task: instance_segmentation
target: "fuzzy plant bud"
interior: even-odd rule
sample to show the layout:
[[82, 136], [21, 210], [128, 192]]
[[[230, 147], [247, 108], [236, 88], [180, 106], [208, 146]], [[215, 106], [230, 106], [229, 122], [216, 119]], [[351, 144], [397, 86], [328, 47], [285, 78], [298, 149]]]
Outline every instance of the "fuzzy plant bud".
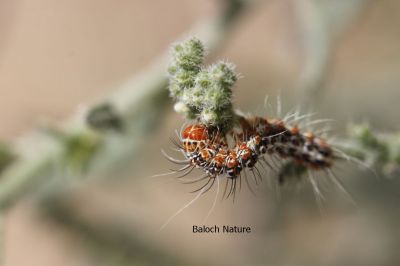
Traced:
[[204, 47], [200, 40], [195, 38], [191, 38], [185, 42], [177, 44], [173, 46], [171, 54], [172, 58], [168, 71], [170, 75], [170, 92], [171, 96], [175, 98], [179, 98], [182, 94], [185, 89], [193, 86], [194, 80], [195, 77], [200, 70], [204, 59]]
[[212, 78], [217, 85], [221, 87], [222, 90], [231, 90], [231, 88], [237, 80], [237, 76], [235, 72], [234, 71], [234, 65], [221, 61], [210, 67], [210, 73], [212, 77]]
[[218, 113], [215, 112], [215, 111], [207, 109], [204, 109], [201, 114], [200, 119], [202, 123], [210, 125], [216, 125], [217, 123], [218, 117]]
[[188, 71], [199, 72], [204, 59], [204, 47], [200, 40], [196, 38], [192, 38], [182, 44], [178, 44], [173, 47], [172, 54], [173, 59], [172, 63], [172, 67], [176, 67], [175, 71], [180, 69], [184, 71]]
[[199, 72], [195, 79], [195, 86], [201, 88], [205, 90], [211, 86], [213, 81], [213, 80], [211, 76], [209, 71], [207, 70], [201, 70], [203, 71]]
[[400, 134], [399, 132], [388, 134], [374, 132], [368, 124], [354, 124], [349, 126], [349, 133], [350, 137], [346, 147], [344, 147], [346, 152], [366, 163], [368, 165], [372, 166], [383, 174], [383, 176], [390, 177], [395, 176], [400, 174]]
[[190, 119], [196, 119], [207, 125], [217, 126], [221, 128], [228, 128], [232, 127], [234, 115], [232, 104], [232, 87], [236, 81], [237, 77], [232, 64], [221, 61], [207, 68], [203, 67], [202, 64], [204, 57], [204, 46], [198, 39], [192, 38], [180, 44], [176, 44], [172, 50], [172, 57], [169, 69], [170, 79], [169, 88], [170, 94], [177, 102], [174, 107], [177, 112], [183, 114]]
[[216, 123], [222, 124], [221, 126], [225, 127], [231, 123], [233, 118], [232, 103], [232, 87], [237, 79], [236, 73], [234, 71], [234, 65], [221, 61], [216, 64], [211, 66], [208, 70], [211, 81], [210, 85], [204, 93], [204, 108], [210, 109], [219, 114]]
[[188, 112], [189, 110], [188, 106], [185, 103], [181, 102], [176, 102], [174, 106], [174, 110], [178, 113], [184, 114]]

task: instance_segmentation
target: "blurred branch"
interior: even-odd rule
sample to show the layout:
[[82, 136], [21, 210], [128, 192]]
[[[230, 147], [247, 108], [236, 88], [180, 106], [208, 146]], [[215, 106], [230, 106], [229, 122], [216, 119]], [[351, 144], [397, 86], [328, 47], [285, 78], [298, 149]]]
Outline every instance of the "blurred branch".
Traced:
[[392, 177], [400, 175], [400, 132], [396, 132], [385, 134], [380, 134], [373, 131], [368, 124], [354, 124], [349, 126], [348, 132], [348, 137], [339, 141], [337, 145], [347, 153], [352, 156], [364, 162], [369, 166], [376, 170], [385, 177]]
[[324, 84], [331, 60], [334, 48], [334, 44], [338, 36], [342, 34], [360, 13], [370, 2], [369, 0], [335, 1], [303, 0], [293, 0], [292, 3], [297, 20], [300, 33], [302, 36], [304, 60], [296, 87], [301, 103], [303, 107], [315, 106], [324, 88]]

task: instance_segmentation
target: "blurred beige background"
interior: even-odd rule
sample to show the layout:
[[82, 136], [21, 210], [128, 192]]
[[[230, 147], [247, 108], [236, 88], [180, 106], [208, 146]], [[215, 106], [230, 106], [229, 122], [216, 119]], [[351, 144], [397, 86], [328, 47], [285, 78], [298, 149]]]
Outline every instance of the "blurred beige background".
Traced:
[[[169, 139], [184, 121], [170, 109], [159, 130], [151, 138], [137, 165], [128, 175], [133, 177], [103, 184], [99, 184], [80, 189], [70, 201], [77, 202], [84, 216], [92, 220], [120, 219], [124, 225], [131, 225], [146, 243], [193, 264], [238, 265], [395, 265], [400, 263], [397, 250], [400, 240], [397, 222], [400, 217], [398, 180], [375, 181], [370, 174], [355, 167], [346, 168], [340, 175], [359, 204], [356, 208], [334, 188], [328, 190], [325, 214], [320, 215], [310, 188], [306, 185], [294, 193], [290, 190], [283, 192], [279, 202], [265, 181], [257, 190], [255, 199], [244, 186], [235, 204], [230, 201], [219, 201], [207, 224], [250, 225], [255, 233], [248, 235], [192, 235], [190, 226], [203, 220], [212, 204], [214, 192], [209, 193], [172, 222], [166, 229], [158, 233], [159, 226], [178, 209], [192, 198], [189, 187], [179, 184], [173, 178], [159, 179], [144, 178], [153, 174], [168, 171], [170, 166], [160, 154], [160, 149], [171, 146]], [[199, 20], [218, 12], [218, 1], [172, 0], [168, 1], [40, 0], [2, 0], [0, 6], [0, 137], [10, 142], [39, 125], [42, 120], [58, 123], [72, 115], [80, 105], [86, 105], [102, 97], [157, 58], [178, 36], [187, 31]], [[334, 40], [319, 111], [322, 116], [336, 118], [339, 135], [349, 121], [368, 121], [376, 128], [382, 130], [397, 130], [399, 118], [400, 80], [400, 0], [372, 0], [360, 9], [352, 21]], [[235, 63], [242, 76], [235, 89], [235, 103], [241, 110], [264, 113], [262, 99], [268, 94], [275, 96], [280, 92], [287, 110], [296, 104], [296, 87], [304, 62], [304, 53], [293, 1], [257, 1], [257, 8], [250, 9], [238, 24], [217, 56]], [[12, 209], [6, 219], [5, 265], [104, 265], [85, 253], [83, 246], [75, 244], [76, 238], [40, 217], [27, 201]], [[354, 176], [354, 180], [346, 180], [346, 176]]]

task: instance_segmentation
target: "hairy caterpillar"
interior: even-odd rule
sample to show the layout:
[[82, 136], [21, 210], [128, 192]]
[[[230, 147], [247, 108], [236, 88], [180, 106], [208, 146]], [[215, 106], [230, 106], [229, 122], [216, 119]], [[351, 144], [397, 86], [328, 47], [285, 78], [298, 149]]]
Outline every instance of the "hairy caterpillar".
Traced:
[[[203, 186], [193, 192], [201, 190], [206, 193], [213, 185], [216, 179], [220, 177], [227, 177], [227, 182], [224, 194], [226, 194], [226, 187], [231, 182], [230, 190], [227, 197], [236, 192], [237, 181], [241, 182], [243, 172], [247, 184], [251, 190], [245, 171], [251, 172], [256, 182], [262, 177], [259, 167], [268, 168], [279, 172], [279, 162], [290, 160], [295, 164], [301, 166], [306, 170], [315, 171], [323, 170], [332, 173], [330, 169], [333, 164], [335, 158], [339, 157], [334, 151], [333, 147], [324, 139], [310, 132], [302, 133], [298, 126], [290, 126], [283, 120], [258, 117], [248, 117], [238, 116], [238, 126], [227, 132], [222, 132], [216, 127], [207, 126], [201, 123], [196, 123], [186, 126], [179, 135], [179, 140], [174, 142], [186, 159], [180, 161], [166, 155], [169, 160], [175, 163], [186, 165], [180, 171], [186, 171], [180, 177], [185, 176], [195, 168], [203, 170], [206, 174], [188, 183], [207, 180]], [[316, 185], [313, 180], [310, 180], [317, 191]], [[280, 176], [280, 184], [284, 177]]]
[[[207, 126], [199, 122], [184, 126], [177, 140], [171, 140], [186, 159], [180, 160], [174, 158], [163, 152], [165, 157], [171, 162], [184, 166], [180, 169], [167, 174], [183, 172], [178, 178], [182, 178], [189, 174], [193, 169], [197, 168], [203, 171], [204, 175], [184, 183], [196, 183], [205, 180], [205, 184], [192, 192], [199, 192], [196, 197], [180, 209], [164, 223], [160, 230], [166, 226], [170, 221], [199, 198], [203, 194], [208, 191], [217, 183], [216, 193], [213, 204], [205, 219], [206, 220], [212, 212], [216, 204], [219, 193], [220, 179], [226, 178], [226, 183], [223, 195], [225, 197], [229, 183], [230, 188], [226, 198], [232, 195], [234, 200], [238, 184], [240, 190], [242, 178], [244, 179], [250, 191], [254, 194], [249, 181], [247, 173], [251, 173], [256, 184], [263, 178], [259, 167], [274, 171], [279, 185], [283, 184], [286, 178], [293, 176], [303, 177], [311, 183], [319, 208], [322, 209], [323, 194], [319, 187], [315, 172], [322, 172], [342, 191], [353, 204], [356, 204], [333, 170], [336, 160], [343, 159], [356, 163], [376, 173], [364, 163], [348, 155], [337, 148], [324, 138], [317, 135], [324, 133], [327, 129], [312, 132], [308, 131], [302, 132], [300, 128], [331, 120], [323, 119], [303, 122], [314, 114], [299, 115], [299, 112], [287, 115], [282, 119], [270, 119], [259, 117], [245, 117], [238, 115], [238, 123], [233, 129], [223, 132], [217, 127]], [[304, 124], [300, 127], [294, 123]]]

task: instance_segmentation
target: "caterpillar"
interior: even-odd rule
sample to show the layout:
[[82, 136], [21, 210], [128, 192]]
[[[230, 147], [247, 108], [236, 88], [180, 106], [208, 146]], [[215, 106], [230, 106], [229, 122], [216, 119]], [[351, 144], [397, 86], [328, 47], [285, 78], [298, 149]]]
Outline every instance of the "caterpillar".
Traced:
[[[278, 172], [278, 166], [273, 166], [273, 162], [268, 162], [268, 158], [278, 158], [279, 161], [292, 160], [295, 164], [311, 170], [329, 170], [332, 166], [336, 155], [330, 144], [324, 139], [310, 132], [302, 133], [298, 126], [289, 126], [281, 119], [269, 119], [256, 116], [247, 118], [242, 116], [238, 116], [238, 126], [227, 132], [223, 132], [216, 127], [207, 126], [199, 122], [188, 125], [183, 129], [179, 136], [179, 140], [173, 142], [183, 154], [186, 160], [180, 161], [166, 155], [169, 160], [175, 163], [186, 164], [180, 171], [186, 171], [180, 177], [185, 176], [195, 168], [199, 168], [205, 172], [203, 176], [188, 183], [194, 183], [206, 179], [208, 180], [202, 187], [192, 192], [201, 190], [208, 186], [203, 192], [209, 191], [218, 177], [227, 177], [227, 183], [231, 180], [231, 188], [227, 197], [235, 193], [237, 180], [241, 181], [242, 173], [246, 174], [246, 169], [252, 173], [257, 183], [257, 176], [260, 180], [262, 176], [257, 166], [267, 167]], [[284, 181], [280, 174], [280, 184]], [[250, 186], [245, 175], [247, 184], [251, 190]], [[229, 145], [229, 138], [233, 144]]]
[[[256, 184], [262, 177], [258, 167], [271, 169], [276, 173], [278, 184], [282, 185], [287, 177], [292, 176], [301, 177], [307, 173], [315, 195], [318, 207], [322, 212], [322, 202], [324, 198], [314, 174], [317, 171], [323, 172], [344, 194], [352, 204], [357, 205], [353, 199], [332, 169], [335, 165], [336, 160], [343, 159], [357, 164], [370, 170], [377, 176], [375, 172], [369, 166], [355, 158], [348, 155], [322, 137], [318, 136], [317, 131], [311, 132], [304, 132], [296, 125], [290, 125], [314, 114], [308, 114], [299, 116], [298, 111], [281, 119], [269, 119], [256, 116], [248, 117], [237, 115], [238, 121], [237, 126], [227, 131], [220, 130], [218, 127], [208, 126], [198, 122], [184, 126], [178, 136], [178, 140], [171, 139], [185, 159], [179, 160], [170, 156], [163, 151], [164, 156], [170, 161], [176, 164], [185, 165], [181, 169], [161, 175], [166, 175], [183, 172], [178, 178], [182, 178], [188, 175], [195, 168], [201, 169], [205, 174], [198, 178], [183, 182], [191, 184], [206, 180], [205, 184], [192, 192], [199, 192], [195, 198], [181, 208], [162, 225], [160, 231], [164, 228], [178, 215], [197, 200], [200, 196], [210, 190], [216, 181], [217, 185], [216, 193], [213, 204], [204, 221], [210, 216], [216, 204], [219, 193], [220, 179], [225, 177], [226, 183], [223, 195], [224, 199], [230, 182], [230, 188], [226, 198], [232, 195], [234, 201], [238, 182], [240, 191], [243, 176], [250, 191], [255, 194], [248, 180], [247, 171], [252, 173]], [[330, 121], [322, 119], [309, 122], [304, 126]]]

